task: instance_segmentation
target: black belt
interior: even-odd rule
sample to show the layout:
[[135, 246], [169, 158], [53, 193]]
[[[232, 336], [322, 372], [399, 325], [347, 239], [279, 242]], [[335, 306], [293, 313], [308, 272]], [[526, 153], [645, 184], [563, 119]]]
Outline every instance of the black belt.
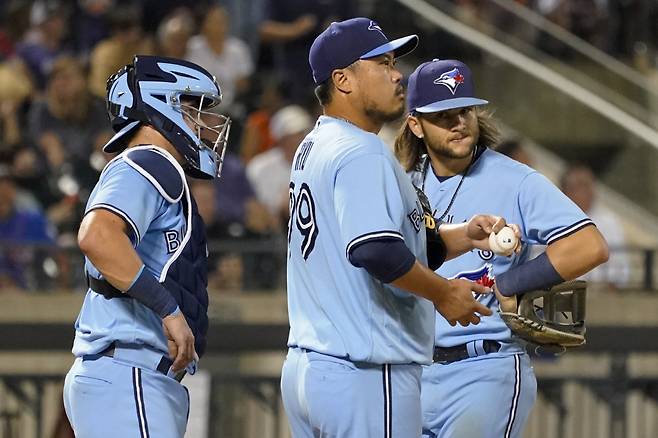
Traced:
[[[443, 347], [435, 346], [433, 357], [433, 361], [436, 363], [446, 364], [466, 359], [470, 357], [468, 350], [467, 344], [460, 345], [449, 347]], [[492, 340], [482, 340], [484, 353], [487, 354], [499, 351], [501, 347], [500, 343]], [[477, 350], [475, 356], [481, 355], [483, 354], [477, 354]]]
[[[85, 360], [93, 360], [97, 359], [102, 356], [114, 358], [114, 354], [115, 348], [113, 344], [112, 344], [104, 350], [96, 354], [84, 355], [83, 358]], [[168, 372], [173, 363], [173, 361], [168, 357], [163, 355], [156, 369], [157, 371], [166, 376], [168, 375]], [[186, 374], [186, 370], [182, 370], [175, 375], [174, 379], [180, 383]]]
[[131, 296], [121, 292], [121, 291], [113, 286], [105, 280], [95, 278], [86, 273], [87, 286], [95, 292], [109, 299], [112, 298], [132, 298]]

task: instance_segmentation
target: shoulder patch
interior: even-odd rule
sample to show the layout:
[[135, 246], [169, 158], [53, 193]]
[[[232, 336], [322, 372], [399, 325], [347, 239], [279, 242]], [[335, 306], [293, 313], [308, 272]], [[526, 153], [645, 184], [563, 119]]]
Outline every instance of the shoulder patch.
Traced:
[[184, 181], [176, 166], [163, 154], [154, 149], [146, 148], [140, 148], [127, 151], [124, 156], [125, 161], [149, 181], [168, 202], [173, 203], [180, 201], [184, 191]]

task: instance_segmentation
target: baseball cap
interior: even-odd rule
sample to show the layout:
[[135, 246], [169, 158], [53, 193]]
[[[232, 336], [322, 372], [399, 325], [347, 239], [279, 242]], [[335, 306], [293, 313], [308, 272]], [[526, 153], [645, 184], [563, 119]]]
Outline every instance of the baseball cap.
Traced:
[[358, 60], [372, 58], [393, 51], [396, 58], [411, 52], [418, 44], [418, 35], [409, 35], [389, 42], [378, 23], [368, 18], [358, 17], [339, 22], [332, 22], [314, 41], [309, 52], [309, 62], [315, 83], [319, 84], [325, 81], [330, 77], [333, 70], [347, 67]]
[[430, 113], [471, 106], [489, 104], [487, 100], [479, 99], [474, 96], [474, 86], [470, 69], [462, 62], [455, 60], [443, 60], [436, 59], [421, 64], [408, 78], [407, 101], [409, 112]]
[[301, 107], [297, 105], [289, 105], [276, 112], [272, 117], [270, 123], [270, 129], [272, 137], [276, 142], [289, 135], [309, 132], [313, 126], [313, 121], [307, 112]]

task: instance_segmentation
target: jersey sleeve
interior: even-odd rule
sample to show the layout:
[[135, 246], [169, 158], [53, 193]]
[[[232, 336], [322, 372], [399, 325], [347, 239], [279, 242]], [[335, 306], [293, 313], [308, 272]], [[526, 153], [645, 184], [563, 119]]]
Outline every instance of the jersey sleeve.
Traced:
[[374, 153], [359, 156], [340, 167], [336, 175], [334, 186], [334, 203], [342, 241], [348, 258], [351, 251], [362, 243], [372, 240], [391, 238], [404, 239], [400, 231], [404, 214], [403, 203], [394, 171], [383, 155]]
[[165, 200], [155, 187], [143, 176], [125, 162], [119, 161], [112, 165], [101, 177], [98, 186], [89, 202], [85, 213], [100, 208], [108, 210], [123, 218], [128, 225], [131, 232], [131, 240], [135, 246], [139, 243], [158, 213]]
[[518, 207], [521, 214], [523, 232], [529, 244], [535, 244], [548, 245], [581, 229], [593, 223], [589, 217], [572, 201], [544, 176], [537, 172], [532, 172], [525, 177], [520, 186], [518, 197]]

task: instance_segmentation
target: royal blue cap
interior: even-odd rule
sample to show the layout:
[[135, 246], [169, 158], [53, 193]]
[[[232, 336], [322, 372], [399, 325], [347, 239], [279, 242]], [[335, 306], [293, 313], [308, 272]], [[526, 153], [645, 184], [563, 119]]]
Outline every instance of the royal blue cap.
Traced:
[[474, 97], [474, 86], [470, 69], [460, 61], [454, 60], [434, 60], [422, 64], [408, 77], [407, 102], [410, 112], [430, 113], [471, 106], [488, 104], [488, 101]]
[[393, 52], [396, 58], [411, 52], [418, 44], [418, 35], [412, 35], [389, 41], [378, 24], [369, 18], [358, 17], [340, 22], [332, 22], [314, 41], [309, 52], [309, 61], [315, 83], [319, 84], [327, 80], [335, 69], [345, 68], [360, 59], [366, 59], [376, 57], [389, 52]]

